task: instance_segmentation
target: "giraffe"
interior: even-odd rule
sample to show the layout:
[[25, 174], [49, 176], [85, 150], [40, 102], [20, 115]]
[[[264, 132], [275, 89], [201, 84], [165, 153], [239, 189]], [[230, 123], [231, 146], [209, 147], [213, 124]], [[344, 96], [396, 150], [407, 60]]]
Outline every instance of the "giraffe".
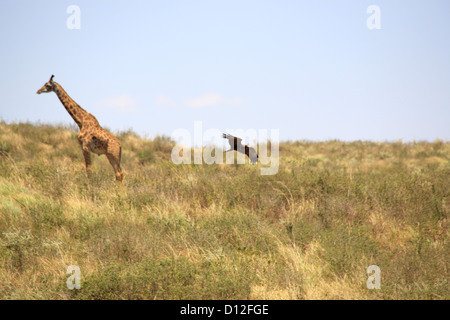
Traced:
[[121, 157], [121, 145], [117, 137], [102, 128], [96, 118], [78, 105], [66, 92], [61, 85], [53, 81], [54, 75], [52, 75], [49, 81], [40, 89], [36, 92], [37, 94], [55, 92], [61, 102], [80, 129], [78, 140], [82, 149], [83, 154], [85, 161], [86, 171], [89, 178], [91, 175], [91, 152], [98, 155], [105, 154], [115, 172], [116, 180], [122, 183], [123, 175], [120, 165]]

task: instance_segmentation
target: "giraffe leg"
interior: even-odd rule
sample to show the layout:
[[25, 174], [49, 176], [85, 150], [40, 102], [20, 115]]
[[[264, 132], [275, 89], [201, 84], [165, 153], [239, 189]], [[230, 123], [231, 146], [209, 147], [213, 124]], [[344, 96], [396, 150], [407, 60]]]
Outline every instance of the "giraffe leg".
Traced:
[[84, 147], [88, 145], [85, 145], [84, 142], [84, 137], [82, 133], [81, 132], [78, 136], [78, 141], [82, 149], [83, 154], [85, 161], [86, 170], [88, 178], [90, 178], [92, 170], [91, 167], [92, 162], [90, 152], [87, 148]]
[[92, 177], [91, 176], [91, 172], [92, 172], [91, 166], [92, 162], [90, 152], [83, 149], [83, 155], [85, 160], [86, 170], [88, 178]]
[[89, 145], [91, 144], [93, 137], [94, 136], [90, 133], [85, 134], [80, 140], [81, 145], [83, 150], [87, 152], [91, 150], [89, 150]]
[[123, 174], [121, 169], [120, 166], [120, 150], [118, 154], [114, 153], [107, 153], [106, 155], [115, 172], [116, 180], [122, 183], [123, 178]]

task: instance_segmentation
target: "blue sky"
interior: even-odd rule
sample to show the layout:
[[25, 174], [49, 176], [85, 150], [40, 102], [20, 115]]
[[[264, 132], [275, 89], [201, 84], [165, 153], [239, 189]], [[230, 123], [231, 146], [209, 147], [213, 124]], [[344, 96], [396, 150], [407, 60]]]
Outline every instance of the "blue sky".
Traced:
[[[30, 1], [0, 1], [0, 119], [7, 121], [38, 121], [46, 123], [74, 123], [55, 95], [35, 95], [36, 91], [54, 74], [55, 78], [82, 107], [96, 116], [102, 125], [114, 131], [132, 129], [142, 135], [171, 134], [179, 128], [194, 132], [194, 121], [200, 120], [204, 129], [279, 129], [280, 140], [370, 140], [377, 141], [450, 139], [450, 0], [413, 1], [344, 0], [316, 1], [284, 0], [220, 0], [154, 1], [74, 0]], [[370, 15], [366, 11], [371, 4], [380, 7], [381, 29], [369, 30], [365, 24]], [[66, 21], [72, 15], [65, 11], [71, 4], [80, 7], [80, 29], [67, 29]]]

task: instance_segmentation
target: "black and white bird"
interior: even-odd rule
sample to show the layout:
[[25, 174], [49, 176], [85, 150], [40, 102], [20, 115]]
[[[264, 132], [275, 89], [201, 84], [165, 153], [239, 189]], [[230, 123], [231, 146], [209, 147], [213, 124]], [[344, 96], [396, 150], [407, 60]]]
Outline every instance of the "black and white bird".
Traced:
[[223, 138], [228, 139], [231, 149], [227, 150], [226, 152], [235, 150], [248, 156], [250, 160], [251, 163], [253, 164], [257, 163], [259, 157], [255, 149], [246, 145], [241, 144], [242, 140], [243, 139], [232, 136], [233, 135], [223, 133]]

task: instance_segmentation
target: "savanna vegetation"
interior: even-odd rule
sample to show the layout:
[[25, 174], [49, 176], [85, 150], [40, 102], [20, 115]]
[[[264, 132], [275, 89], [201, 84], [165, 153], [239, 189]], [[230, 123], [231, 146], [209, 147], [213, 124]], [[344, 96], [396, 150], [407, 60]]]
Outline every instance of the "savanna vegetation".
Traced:
[[[123, 187], [115, 182], [113, 170], [104, 156], [94, 158], [92, 179], [87, 179], [75, 128], [40, 124], [0, 122], [0, 299], [449, 299], [449, 273], [450, 143], [438, 140], [433, 142], [312, 142], [306, 141], [284, 142], [280, 143], [280, 166], [277, 175], [260, 175], [261, 165], [174, 165], [170, 156], [174, 143], [167, 137], [145, 139], [130, 131], [117, 133], [122, 145]], [[369, 265], [378, 265], [381, 271], [381, 289], [368, 290], [366, 283]], [[66, 285], [69, 265], [79, 266], [81, 273], [81, 290], [69, 290]]]

